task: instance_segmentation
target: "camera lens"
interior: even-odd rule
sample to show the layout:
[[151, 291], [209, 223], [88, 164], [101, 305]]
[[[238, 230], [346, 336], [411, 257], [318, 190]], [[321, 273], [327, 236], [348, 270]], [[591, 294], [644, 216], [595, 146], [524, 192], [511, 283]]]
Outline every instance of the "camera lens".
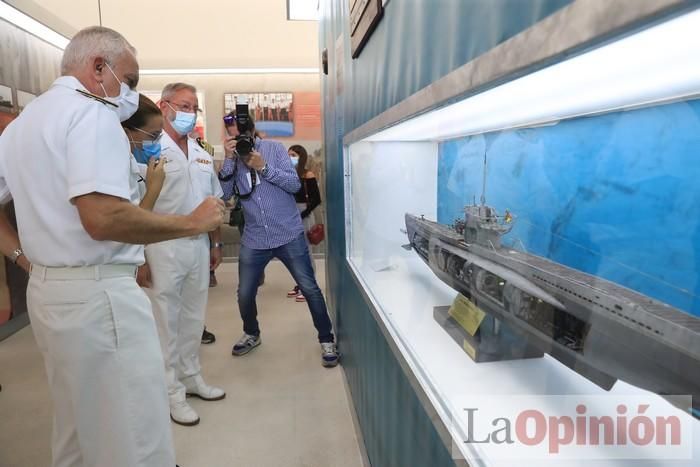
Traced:
[[253, 140], [250, 136], [242, 135], [237, 139], [236, 146], [236, 151], [240, 156], [244, 156], [249, 155], [253, 148]]

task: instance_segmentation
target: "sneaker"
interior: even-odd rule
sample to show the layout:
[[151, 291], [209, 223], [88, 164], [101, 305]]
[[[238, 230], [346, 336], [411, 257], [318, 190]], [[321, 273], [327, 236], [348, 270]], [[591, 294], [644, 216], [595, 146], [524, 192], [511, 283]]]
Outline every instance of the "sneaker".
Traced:
[[186, 378], [182, 381], [186, 389], [186, 396], [194, 396], [206, 401], [217, 401], [225, 398], [226, 394], [224, 390], [206, 384], [200, 374]]
[[296, 297], [296, 296], [300, 294], [298, 285], [297, 287], [296, 285], [294, 288], [287, 292], [287, 297], [290, 298]]
[[260, 336], [254, 336], [244, 333], [237, 343], [233, 346], [232, 351], [232, 355], [237, 356], [241, 356], [247, 354], [261, 343]]
[[208, 331], [204, 328], [201, 340], [202, 345], [203, 344], [211, 344], [215, 342], [216, 338], [214, 334]]
[[170, 415], [173, 422], [185, 426], [192, 426], [196, 425], [200, 422], [200, 418], [196, 412], [186, 401], [183, 394], [182, 396], [170, 397]]
[[216, 287], [218, 284], [216, 277], [213, 271], [210, 274], [209, 288], [210, 287]]
[[306, 302], [306, 300], [304, 296], [300, 291], [296, 296], [295, 301], [298, 302]]
[[335, 343], [329, 342], [331, 343], [321, 343], [322, 355], [322, 365], [328, 368], [337, 366], [340, 356], [337, 351]]

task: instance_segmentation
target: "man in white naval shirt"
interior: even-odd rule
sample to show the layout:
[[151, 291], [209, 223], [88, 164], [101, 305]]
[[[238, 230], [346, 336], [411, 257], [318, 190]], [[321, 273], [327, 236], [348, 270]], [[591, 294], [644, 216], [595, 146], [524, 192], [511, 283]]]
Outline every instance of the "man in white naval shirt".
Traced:
[[[201, 375], [199, 355], [209, 288], [210, 269], [215, 269], [221, 261], [221, 243], [220, 228], [210, 232], [211, 239], [201, 235], [148, 245], [146, 249], [146, 256], [151, 272], [152, 286], [149, 291], [160, 336], [165, 363], [172, 421], [188, 427], [199, 423], [199, 416], [186, 400], [186, 395], [193, 395], [207, 401], [221, 400], [226, 396], [223, 390], [206, 384]], [[194, 127], [198, 105], [195, 87], [184, 83], [171, 83], [163, 89], [159, 105], [164, 117], [164, 130], [161, 140], [162, 156], [167, 158], [165, 182], [154, 208], [154, 212], [166, 214], [181, 214], [187, 212], [208, 196], [220, 198], [223, 194], [218, 178], [213, 169], [213, 158], [196, 140], [187, 136]]]
[[138, 208], [138, 192], [130, 190], [130, 146], [119, 120], [125, 120], [137, 109], [138, 97], [134, 90], [140, 76], [134, 48], [115, 30], [93, 26], [77, 33], [65, 49], [61, 66], [62, 74], [44, 94], [35, 99], [0, 137], [0, 203], [14, 199], [20, 237], [0, 214], [0, 246], [3, 253], [15, 258], [24, 255], [32, 264], [27, 296], [32, 329], [44, 359], [54, 410], [54, 425], [52, 445], [52, 467], [171, 467], [175, 465], [163, 361], [149, 299], [135, 282], [135, 270], [144, 261], [142, 244], [193, 236], [218, 228], [223, 219], [223, 203], [211, 197], [185, 215], [160, 215]]

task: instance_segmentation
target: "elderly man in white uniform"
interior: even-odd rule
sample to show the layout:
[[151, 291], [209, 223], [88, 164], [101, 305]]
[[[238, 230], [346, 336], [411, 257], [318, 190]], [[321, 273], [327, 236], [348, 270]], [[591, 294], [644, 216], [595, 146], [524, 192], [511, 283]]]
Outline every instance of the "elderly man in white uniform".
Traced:
[[[221, 400], [226, 396], [223, 390], [206, 384], [201, 375], [199, 352], [209, 289], [210, 268], [216, 268], [221, 260], [221, 245], [220, 228], [210, 232], [211, 240], [204, 234], [146, 246], [146, 258], [151, 272], [152, 286], [149, 291], [161, 340], [167, 375], [171, 419], [176, 423], [187, 426], [199, 424], [199, 416], [186, 400], [188, 394], [207, 401]], [[164, 117], [164, 129], [161, 141], [161, 155], [168, 160], [164, 185], [153, 209], [155, 213], [180, 214], [188, 212], [208, 196], [222, 197], [223, 193], [217, 176], [213, 168], [213, 158], [195, 139], [187, 137], [195, 125], [198, 104], [195, 87], [184, 83], [173, 83], [164, 87], [159, 105]]]
[[117, 31], [95, 26], [79, 32], [66, 47], [62, 61], [62, 74], [45, 93], [34, 100], [0, 137], [0, 201], [15, 200], [20, 243], [4, 217], [0, 217], [0, 243], [4, 254], [23, 255], [33, 264], [27, 292], [29, 313], [35, 337], [43, 356], [54, 407], [54, 423], [52, 449], [52, 467], [173, 467], [175, 462], [162, 357], [149, 299], [135, 282], [135, 270], [144, 260], [142, 246], [135, 245], [192, 236], [218, 228], [224, 218], [222, 201], [210, 197], [187, 215], [158, 215], [137, 207], [138, 193], [130, 190], [130, 145], [119, 123], [135, 112], [139, 98], [133, 90], [140, 78], [134, 49]]

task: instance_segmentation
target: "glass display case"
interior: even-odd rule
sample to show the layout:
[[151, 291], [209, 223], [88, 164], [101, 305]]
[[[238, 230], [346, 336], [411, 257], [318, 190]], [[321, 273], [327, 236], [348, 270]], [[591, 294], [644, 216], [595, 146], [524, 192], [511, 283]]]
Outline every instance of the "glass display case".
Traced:
[[697, 11], [393, 126], [352, 143], [345, 149], [347, 246], [348, 263], [434, 410], [453, 440], [453, 454], [474, 465], [610, 465], [696, 465], [700, 458], [700, 114], [700, 69], [685, 69], [700, 43], [679, 45], [673, 38], [700, 26]]

